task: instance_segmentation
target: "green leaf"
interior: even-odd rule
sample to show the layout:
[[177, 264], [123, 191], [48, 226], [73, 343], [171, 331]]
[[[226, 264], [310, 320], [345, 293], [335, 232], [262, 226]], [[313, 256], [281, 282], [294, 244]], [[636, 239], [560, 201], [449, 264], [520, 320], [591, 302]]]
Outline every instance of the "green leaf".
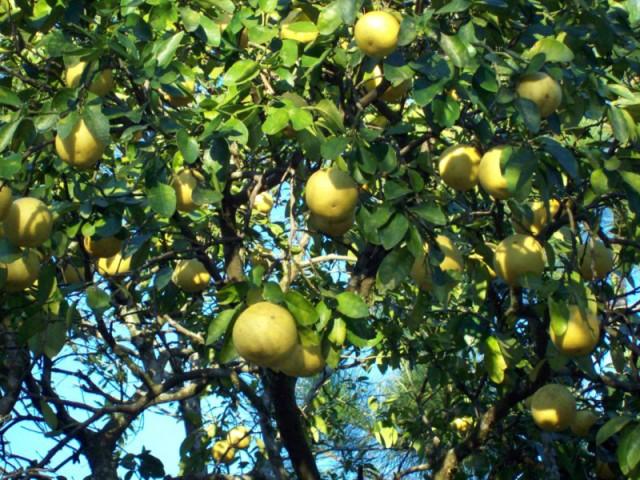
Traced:
[[566, 302], [556, 302], [552, 297], [548, 297], [548, 304], [551, 322], [550, 324], [553, 331], [556, 336], [562, 336], [567, 330], [569, 318], [569, 309]]
[[110, 144], [110, 127], [108, 119], [102, 112], [100, 106], [96, 105], [88, 108], [83, 111], [82, 117], [87, 127], [100, 142], [106, 145]]
[[207, 39], [208, 44], [214, 47], [219, 47], [221, 40], [221, 35], [220, 26], [213, 20], [204, 16], [200, 16], [200, 25], [204, 32]]
[[333, 137], [324, 142], [321, 147], [321, 151], [322, 157], [328, 160], [335, 160], [343, 154], [349, 143], [349, 138], [343, 137]]
[[217, 341], [227, 330], [238, 310], [238, 307], [233, 309], [225, 310], [218, 314], [209, 324], [206, 340], [206, 345], [211, 345]]
[[193, 190], [192, 198], [195, 204], [200, 205], [216, 204], [222, 201], [223, 196], [220, 192], [210, 189], [203, 188], [198, 185], [194, 191]]
[[263, 291], [262, 295], [265, 301], [268, 301], [274, 303], [282, 303], [284, 300], [284, 294], [281, 289], [278, 283], [271, 281], [264, 283]]
[[619, 173], [624, 182], [630, 187], [637, 193], [640, 194], [640, 174], [628, 171], [620, 171]]
[[[506, 153], [501, 159], [501, 165], [507, 184], [508, 190], [514, 194], [526, 193], [525, 187], [530, 180], [537, 166], [537, 159], [531, 150], [524, 148], [515, 149], [510, 148], [507, 156]], [[502, 165], [503, 160], [505, 163]]]
[[382, 229], [380, 233], [380, 237], [383, 247], [388, 250], [392, 248], [402, 241], [406, 234], [410, 223], [404, 214], [397, 212], [392, 218], [389, 224]]
[[67, 138], [71, 132], [76, 126], [81, 117], [77, 111], [70, 112], [70, 114], [59, 120], [56, 129], [58, 137], [59, 136], [63, 139]]
[[436, 14], [440, 15], [465, 11], [470, 7], [471, 3], [467, 0], [454, 0], [448, 1], [445, 5], [436, 11]]
[[265, 134], [270, 135], [274, 135], [281, 131], [288, 125], [289, 119], [289, 115], [286, 108], [279, 108], [277, 109], [271, 109], [264, 122], [262, 126], [262, 130]]
[[313, 118], [312, 114], [308, 111], [301, 108], [294, 108], [289, 111], [289, 117], [291, 121], [292, 127], [297, 131], [304, 130], [313, 125]]
[[318, 17], [317, 28], [321, 35], [330, 35], [341, 26], [343, 22], [341, 9], [338, 2], [334, 2], [322, 8]]
[[631, 416], [623, 415], [621, 416], [617, 416], [612, 418], [603, 425], [598, 431], [596, 435], [596, 445], [600, 445], [614, 435], [619, 432], [628, 424], [633, 420]]
[[239, 60], [233, 64], [225, 74], [223, 78], [223, 84], [226, 86], [240, 85], [249, 81], [259, 74], [259, 66], [257, 62], [249, 59], [242, 59], [244, 60]]
[[384, 186], [384, 194], [386, 200], [394, 200], [402, 197], [413, 192], [404, 182], [402, 182], [392, 180], [388, 180]]
[[38, 289], [36, 299], [39, 304], [44, 304], [57, 289], [56, 272], [56, 266], [50, 263], [42, 267], [38, 276]]
[[413, 255], [405, 248], [392, 250], [383, 260], [377, 272], [376, 279], [377, 288], [382, 292], [395, 289], [400, 285], [409, 274], [413, 265], [414, 259]]
[[87, 299], [87, 304], [93, 311], [100, 312], [108, 309], [111, 305], [110, 301], [111, 299], [109, 294], [103, 290], [95, 286], [91, 286], [86, 289]]
[[630, 137], [630, 133], [622, 110], [613, 106], [609, 106], [607, 113], [608, 118], [613, 130], [616, 139], [622, 144], [628, 143]]
[[291, 290], [286, 293], [284, 299], [288, 309], [295, 318], [299, 326], [310, 326], [316, 323], [319, 317], [317, 312], [313, 306], [303, 295], [298, 292]]
[[540, 112], [536, 104], [530, 100], [523, 98], [516, 98], [515, 103], [516, 107], [522, 118], [527, 128], [530, 132], [535, 134], [539, 131], [541, 119]]
[[572, 179], [576, 180], [580, 179], [578, 163], [572, 152], [554, 139], [548, 137], [544, 137], [539, 141], [544, 150], [551, 154], [558, 162], [564, 170]]
[[7, 156], [0, 159], [0, 178], [4, 179], [9, 180], [13, 179], [22, 169], [22, 155], [19, 153], [12, 153]]
[[447, 218], [440, 205], [435, 202], [425, 202], [415, 207], [411, 207], [410, 211], [426, 221], [432, 224], [440, 226], [446, 225], [447, 221]]
[[152, 210], [158, 214], [167, 217], [171, 217], [174, 213], [176, 209], [176, 195], [175, 191], [171, 186], [164, 184], [157, 184], [157, 185], [147, 190], [147, 199]]
[[53, 410], [44, 400], [40, 400], [39, 403], [43, 418], [51, 430], [55, 431], [58, 427], [58, 420]]
[[636, 424], [634, 428], [625, 429], [623, 433], [616, 451], [616, 454], [620, 468], [625, 475], [629, 475], [638, 465], [640, 462], [640, 424]]
[[67, 340], [67, 326], [63, 320], [56, 320], [48, 325], [46, 331], [44, 338], [44, 345], [43, 352], [48, 358], [53, 359], [63, 348]]
[[540, 54], [544, 54], [546, 62], [562, 62], [566, 63], [571, 62], [574, 58], [574, 54], [568, 46], [552, 37], [547, 37], [537, 41], [530, 50], [526, 52], [525, 57], [530, 59]]
[[177, 134], [177, 143], [181, 153], [186, 163], [191, 164], [198, 158], [199, 154], [199, 145], [196, 139], [192, 137], [183, 129], [180, 129]]
[[188, 7], [180, 8], [180, 15], [183, 23], [187, 32], [193, 32], [199, 27], [200, 13], [197, 12]]
[[12, 142], [14, 135], [22, 120], [20, 117], [16, 120], [8, 123], [0, 127], [0, 152], [4, 151], [7, 147]]
[[12, 106], [18, 108], [22, 106], [22, 102], [20, 98], [10, 90], [4, 87], [0, 86], [0, 104]]
[[484, 366], [491, 380], [492, 381], [497, 384], [501, 384], [504, 382], [505, 372], [508, 366], [501, 349], [499, 341], [496, 337], [490, 336], [482, 343], [482, 348], [484, 356]]
[[[441, 33], [440, 41], [440, 45], [448, 57], [455, 66], [462, 69], [468, 62], [470, 58], [466, 47], [462, 40], [457, 36], [449, 36]], [[455, 1], [450, 3], [456, 3]]]
[[184, 32], [179, 32], [168, 38], [161, 41], [156, 44], [156, 56], [159, 67], [164, 68], [173, 60], [175, 53], [179, 46], [185, 34]]
[[347, 291], [339, 294], [336, 298], [338, 304], [337, 308], [339, 312], [348, 317], [353, 318], [364, 318], [369, 316], [369, 307], [360, 296], [355, 293]]
[[322, 118], [325, 120], [327, 127], [335, 133], [340, 133], [345, 131], [343, 113], [338, 108], [333, 101], [326, 99], [322, 99], [315, 107]]

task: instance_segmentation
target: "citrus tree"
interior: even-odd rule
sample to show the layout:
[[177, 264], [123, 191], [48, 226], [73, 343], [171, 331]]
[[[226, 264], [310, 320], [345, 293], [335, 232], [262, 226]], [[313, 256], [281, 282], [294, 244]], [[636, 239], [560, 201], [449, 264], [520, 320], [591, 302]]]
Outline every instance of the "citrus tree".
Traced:
[[[640, 6], [636, 0], [470, 0], [401, 2], [249, 0], [0, 0], [0, 260], [1, 264], [0, 383], [1, 470], [3, 478], [56, 478], [69, 461], [86, 462], [88, 478], [336, 478], [640, 478], [640, 323], [636, 265], [639, 257], [640, 176], [637, 121], [640, 117]], [[127, 451], [125, 444], [146, 414], [159, 409], [177, 416], [185, 427], [179, 465], [166, 465], [147, 451]], [[12, 439], [26, 427], [53, 441], [50, 451], [39, 456]]]

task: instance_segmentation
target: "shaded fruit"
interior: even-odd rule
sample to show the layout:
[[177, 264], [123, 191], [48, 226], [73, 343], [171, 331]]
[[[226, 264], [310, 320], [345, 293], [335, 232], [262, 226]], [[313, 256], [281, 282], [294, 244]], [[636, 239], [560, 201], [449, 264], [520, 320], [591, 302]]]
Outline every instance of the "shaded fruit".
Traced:
[[225, 439], [220, 441], [216, 442], [212, 448], [212, 453], [215, 461], [221, 463], [231, 463], [235, 456], [235, 449], [229, 445], [229, 444]]
[[574, 420], [576, 415], [576, 405], [574, 397], [571, 393], [565, 386], [558, 384], [547, 384], [536, 391], [531, 400], [531, 411], [533, 419], [537, 426], [543, 430], [556, 432], [564, 430], [569, 427]]
[[[436, 242], [444, 257], [439, 266], [442, 271], [462, 271], [464, 267], [464, 260], [460, 252], [451, 239], [445, 235], [436, 235]], [[430, 291], [432, 287], [431, 269], [427, 258], [430, 248], [429, 243], [425, 242], [423, 246], [423, 255], [415, 259], [410, 275], [421, 290]]]
[[176, 193], [176, 206], [179, 211], [190, 212], [199, 207], [193, 200], [193, 193], [202, 177], [200, 173], [194, 170], [188, 169], [183, 169], [175, 176], [171, 183]]
[[123, 241], [116, 237], [112, 236], [100, 238], [97, 238], [85, 236], [83, 239], [83, 245], [88, 254], [93, 257], [100, 258], [106, 258], [111, 257], [120, 252]]
[[56, 152], [63, 161], [79, 169], [87, 169], [93, 167], [102, 157], [107, 146], [99, 141], [88, 128], [83, 119], [80, 119], [76, 124], [68, 136], [63, 139], [58, 133], [55, 138], [55, 144]]
[[325, 234], [331, 237], [341, 237], [351, 229], [355, 222], [353, 214], [345, 219], [337, 220], [328, 219], [318, 215], [310, 214], [308, 222], [308, 225], [311, 230], [316, 230]]
[[35, 250], [30, 250], [24, 255], [10, 263], [0, 263], [0, 268], [6, 269], [6, 278], [3, 290], [10, 292], [16, 292], [24, 290], [34, 284], [38, 277], [41, 266], [41, 259], [39, 254]]
[[484, 154], [479, 165], [478, 174], [478, 180], [482, 188], [495, 199], [502, 200], [508, 199], [511, 195], [508, 189], [506, 179], [503, 174], [501, 167], [501, 159], [503, 155], [510, 155], [511, 151], [511, 147], [507, 146], [500, 146], [491, 149]]
[[0, 221], [4, 219], [7, 215], [11, 206], [12, 200], [12, 190], [9, 185], [4, 184], [0, 182]]
[[558, 212], [561, 205], [559, 201], [555, 199], [550, 199], [548, 203], [548, 212], [547, 210], [547, 206], [544, 201], [534, 201], [531, 205], [532, 218], [522, 218], [517, 221], [512, 222], [514, 226], [514, 230], [518, 233], [529, 233], [536, 235], [540, 233], [550, 221], [554, 219]]
[[274, 202], [273, 198], [269, 192], [262, 192], [257, 195], [254, 202], [253, 207], [258, 212], [266, 214], [270, 213]]
[[118, 253], [113, 256], [108, 258], [100, 258], [97, 263], [97, 266], [99, 273], [105, 276], [113, 276], [126, 273], [130, 271], [132, 264], [132, 256], [122, 258], [122, 253]]
[[[99, 96], [105, 96], [113, 90], [114, 84], [112, 69], [105, 69], [100, 72], [94, 73], [90, 84], [88, 90], [93, 93]], [[66, 69], [64, 77], [66, 86], [72, 88], [79, 86], [83, 75], [89, 63], [81, 61]]]
[[306, 184], [305, 191], [305, 200], [310, 211], [314, 214], [329, 220], [343, 220], [351, 216], [355, 209], [358, 199], [358, 192], [357, 185], [353, 179], [346, 173], [336, 168], [329, 168], [320, 170], [311, 175]]
[[53, 218], [48, 208], [41, 200], [31, 197], [24, 197], [14, 201], [11, 205], [8, 213], [4, 221], [4, 229], [6, 237], [16, 246], [27, 247], [35, 247], [40, 245], [46, 241], [51, 235], [53, 224]]
[[600, 324], [596, 314], [586, 309], [582, 309], [576, 305], [569, 305], [569, 316], [565, 332], [561, 336], [556, 335], [552, 328], [549, 329], [550, 338], [558, 350], [563, 354], [571, 357], [587, 355], [593, 351], [599, 340], [600, 336]]
[[545, 255], [543, 247], [534, 237], [521, 234], [514, 234], [501, 241], [496, 248], [494, 259], [494, 269], [497, 275], [501, 278], [508, 284], [512, 286], [520, 285], [520, 281], [524, 275], [531, 274], [540, 277], [544, 271], [545, 263]]
[[388, 12], [380, 11], [373, 11], [367, 13], [357, 20], [354, 30], [354, 35], [357, 46], [367, 55], [378, 58], [387, 56], [397, 48], [400, 29], [400, 24], [396, 18]]
[[592, 426], [597, 422], [599, 418], [593, 411], [589, 410], [581, 410], [577, 412], [573, 422], [572, 422], [570, 426], [571, 430], [575, 435], [583, 437], [587, 436]]
[[542, 118], [548, 117], [555, 112], [560, 105], [562, 100], [562, 91], [560, 86], [557, 81], [547, 74], [542, 71], [523, 76], [518, 85], [516, 90], [519, 97], [527, 99], [536, 104]]
[[477, 149], [470, 145], [461, 144], [447, 148], [440, 157], [439, 162], [439, 172], [442, 179], [449, 187], [459, 191], [467, 191], [473, 188], [477, 184], [478, 178], [478, 173], [481, 157]]
[[[397, 85], [388, 87], [378, 98], [384, 101], [392, 103], [398, 102], [408, 93], [411, 88], [412, 83], [411, 80], [406, 80]], [[364, 87], [368, 92], [377, 88], [382, 82], [384, 77], [383, 72], [380, 66], [376, 65], [372, 71], [364, 75]]]
[[280, 35], [281, 39], [287, 39], [302, 43], [309, 43], [315, 41], [319, 34], [319, 33], [315, 25], [309, 25], [314, 22], [300, 9], [294, 9], [283, 21], [281, 25]]
[[250, 306], [241, 313], [234, 325], [232, 333], [232, 339], [237, 352], [245, 359], [263, 367], [271, 367], [276, 365], [293, 352], [298, 342], [297, 328], [294, 318], [284, 307], [268, 302], [259, 302]]
[[204, 265], [198, 259], [188, 259], [184, 260], [180, 260], [173, 271], [172, 278], [173, 283], [183, 290], [191, 293], [203, 291], [208, 288], [211, 277]]
[[308, 377], [313, 376], [319, 373], [324, 369], [326, 362], [320, 345], [310, 346], [305, 346], [297, 344], [292, 353], [285, 357], [283, 361], [277, 365], [274, 369], [278, 370], [289, 376], [296, 377]]
[[589, 281], [606, 277], [613, 268], [614, 264], [614, 258], [613, 251], [606, 247], [602, 241], [595, 239], [590, 239], [584, 244], [579, 245], [577, 252], [578, 267], [581, 274], [584, 279]]
[[249, 447], [251, 441], [250, 432], [248, 428], [243, 426], [239, 426], [230, 430], [227, 435], [227, 441], [229, 445], [235, 448], [241, 449], [245, 449]]

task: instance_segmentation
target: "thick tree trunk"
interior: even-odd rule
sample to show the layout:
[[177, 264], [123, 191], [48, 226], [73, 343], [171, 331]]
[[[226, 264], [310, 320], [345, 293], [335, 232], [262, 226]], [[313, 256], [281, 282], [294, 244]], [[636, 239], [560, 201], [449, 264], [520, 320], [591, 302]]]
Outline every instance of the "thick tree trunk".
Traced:
[[298, 478], [302, 480], [320, 480], [320, 475], [312, 452], [306, 437], [301, 419], [301, 414], [297, 406], [295, 396], [295, 379], [279, 373], [268, 372], [265, 379], [274, 407], [276, 420], [283, 444], [287, 451]]
[[117, 463], [114, 454], [114, 445], [107, 445], [102, 442], [98, 442], [98, 443], [89, 447], [85, 448], [84, 453], [88, 461], [92, 473], [91, 478], [103, 480], [118, 480], [117, 469]]

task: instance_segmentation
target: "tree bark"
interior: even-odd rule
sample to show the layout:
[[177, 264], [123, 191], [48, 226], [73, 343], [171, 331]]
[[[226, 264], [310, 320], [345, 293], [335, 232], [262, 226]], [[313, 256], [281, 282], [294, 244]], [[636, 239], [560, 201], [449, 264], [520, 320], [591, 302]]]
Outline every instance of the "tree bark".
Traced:
[[320, 480], [320, 475], [312, 452], [307, 439], [301, 419], [301, 414], [298, 408], [295, 397], [295, 379], [280, 373], [268, 372], [265, 376], [266, 386], [269, 390], [274, 407], [276, 421], [284, 446], [288, 453], [294, 469], [299, 479], [304, 480]]
[[104, 442], [99, 442], [98, 442], [90, 446], [85, 446], [84, 453], [89, 463], [92, 474], [91, 478], [94, 478], [102, 480], [118, 480], [117, 469], [117, 462], [114, 456], [114, 445], [109, 445]]

